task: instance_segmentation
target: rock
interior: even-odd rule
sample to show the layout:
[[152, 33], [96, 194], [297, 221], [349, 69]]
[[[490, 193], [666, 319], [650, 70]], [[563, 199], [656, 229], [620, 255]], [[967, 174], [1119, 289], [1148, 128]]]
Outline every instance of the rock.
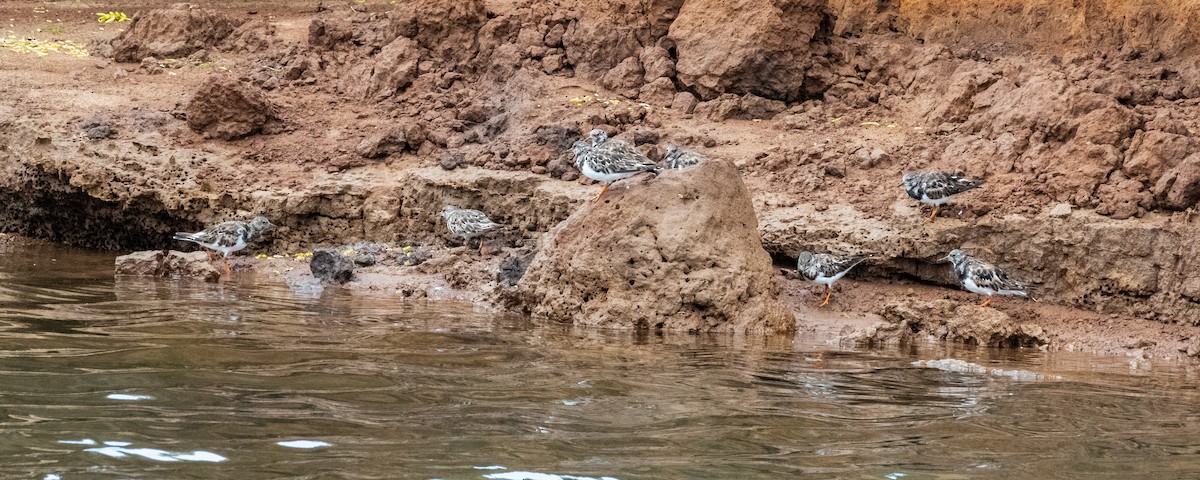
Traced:
[[279, 124], [275, 106], [260, 89], [241, 82], [230, 76], [224, 75], [214, 75], [204, 81], [185, 107], [188, 126], [195, 131], [203, 133], [206, 137], [227, 140], [231, 140], [262, 132], [269, 132]]
[[163, 251], [159, 250], [152, 251], [143, 251], [117, 257], [115, 261], [115, 274], [147, 276], [158, 276], [160, 273], [162, 261], [165, 255]]
[[669, 78], [661, 77], [641, 87], [637, 98], [642, 102], [650, 104], [656, 107], [666, 106], [670, 106], [676, 94], [675, 86]]
[[90, 117], [80, 122], [79, 126], [84, 131], [86, 136], [92, 140], [99, 140], [111, 138], [114, 134], [114, 130], [110, 125], [108, 121], [99, 117]]
[[562, 40], [566, 29], [563, 23], [557, 23], [549, 29], [544, 38], [544, 44], [548, 47], [557, 48], [562, 46]]
[[117, 257], [115, 261], [115, 273], [119, 275], [155, 276], [161, 277], [176, 276], [200, 278], [208, 282], [215, 282], [219, 280], [221, 272], [211, 264], [206, 253], [199, 251], [186, 253], [177, 251], [166, 252], [159, 250], [137, 252]]
[[497, 274], [496, 281], [502, 285], [509, 286], [515, 286], [524, 275], [532, 261], [536, 252], [526, 252], [515, 255], [509, 255], [502, 260]]
[[208, 255], [202, 251], [187, 252], [169, 251], [163, 260], [162, 267], [162, 276], [175, 275], [186, 277], [202, 278], [207, 282], [217, 282], [221, 275], [221, 270], [214, 266]]
[[369, 134], [360, 142], [356, 148], [356, 152], [364, 158], [376, 158], [384, 156], [396, 155], [403, 152], [409, 145], [402, 127], [393, 127], [376, 131]]
[[642, 85], [644, 72], [636, 57], [628, 57], [607, 72], [599, 78], [598, 82], [603, 86], [610, 89], [620, 91], [627, 91], [631, 89], [635, 89]]
[[251, 53], [264, 51], [271, 47], [277, 39], [275, 26], [265, 19], [257, 18], [246, 22], [239, 26], [217, 46], [220, 51], [243, 53]]
[[689, 170], [664, 172], [656, 178], [645, 176], [625, 181], [609, 190], [601, 200], [585, 204], [544, 236], [543, 245], [519, 282], [517, 297], [536, 318], [596, 327], [655, 328], [677, 331], [765, 332], [795, 330], [795, 318], [780, 302], [770, 257], [763, 249], [750, 196], [736, 169], [726, 162], [711, 161]]
[[1193, 153], [1161, 177], [1154, 187], [1153, 192], [1159, 202], [1168, 208], [1182, 210], [1195, 206], [1200, 199], [1200, 153]]
[[337, 251], [330, 249], [320, 249], [314, 251], [310, 264], [310, 270], [313, 276], [325, 283], [330, 284], [339, 284], [347, 282], [353, 277], [354, 263], [350, 258], [343, 256]]
[[420, 47], [429, 51], [433, 58], [444, 61], [462, 61], [473, 57], [476, 52], [475, 44], [477, 34], [487, 21], [487, 12], [484, 0], [424, 0], [419, 2], [413, 2], [410, 7], [415, 18], [414, 38]]
[[181, 3], [173, 5], [169, 8], [151, 10], [147, 14], [137, 16], [129, 28], [117, 35], [110, 43], [112, 50], [112, 57], [119, 62], [135, 62], [147, 57], [170, 58], [182, 58], [198, 50], [209, 48], [218, 44], [235, 30], [237, 23], [223, 15], [207, 9]]
[[690, 92], [678, 92], [675, 96], [671, 104], [672, 108], [689, 114], [693, 112], [698, 102], [697, 98]]
[[1059, 203], [1049, 211], [1048, 216], [1056, 218], [1062, 218], [1069, 217], [1072, 211], [1071, 205], [1067, 203]]
[[334, 50], [339, 46], [349, 43], [353, 37], [353, 31], [349, 21], [342, 19], [330, 19], [316, 18], [309, 24], [308, 31], [308, 41], [309, 45], [326, 50]]
[[388, 44], [374, 58], [362, 62], [355, 66], [343, 80], [342, 87], [347, 95], [358, 99], [379, 101], [390, 97], [408, 87], [417, 77], [420, 52], [415, 41], [402, 37]]
[[606, 2], [580, 2], [576, 8], [577, 20], [569, 23], [562, 37], [563, 46], [569, 64], [573, 65], [577, 75], [590, 80], [598, 79], [612, 68], [632, 57], [636, 60], [640, 56], [644, 45], [651, 45], [664, 36], [684, 1], [680, 0], [658, 0], [637, 6]]
[[641, 53], [639, 59], [644, 71], [644, 81], [648, 83], [663, 77], [669, 78], [674, 77], [676, 73], [674, 61], [671, 59], [668, 51], [660, 46], [655, 45], [646, 47]]
[[541, 63], [543, 71], [547, 74], [552, 74], [560, 70], [564, 67], [565, 57], [560, 54], [551, 54], [553, 55], [548, 55], [542, 58]]
[[460, 153], [444, 153], [439, 160], [439, 166], [446, 171], [453, 170], [465, 162], [465, 157]]
[[905, 299], [891, 302], [884, 307], [881, 316], [893, 326], [893, 330], [902, 336], [910, 336], [914, 333], [923, 333], [943, 341], [993, 347], [1027, 347], [1043, 345], [1050, 342], [1048, 336], [1038, 325], [1017, 323], [1007, 314], [997, 309], [982, 307], [971, 304], [961, 304], [948, 300], [925, 301], [913, 299]]
[[675, 42], [677, 51], [676, 76], [682, 84], [707, 99], [715, 98], [723, 93], [751, 93], [765, 98], [790, 102], [801, 99], [806, 70], [812, 63], [811, 43], [821, 24], [825, 2], [818, 0], [749, 0], [741, 2], [728, 2], [721, 0], [697, 0], [685, 2], [674, 22], [670, 26], [669, 38]]
[[1101, 185], [1097, 193], [1099, 200], [1096, 212], [1101, 215], [1107, 215], [1114, 219], [1121, 220], [1136, 216], [1142, 217], [1152, 205], [1153, 197], [1150, 192], [1145, 191], [1143, 185], [1136, 180], [1126, 179], [1120, 181]]

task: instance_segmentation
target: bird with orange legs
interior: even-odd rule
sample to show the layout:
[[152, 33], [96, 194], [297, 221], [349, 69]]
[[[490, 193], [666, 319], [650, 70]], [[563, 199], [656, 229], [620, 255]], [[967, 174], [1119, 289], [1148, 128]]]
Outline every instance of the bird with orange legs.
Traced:
[[967, 255], [961, 250], [956, 249], [951, 251], [945, 259], [952, 263], [957, 278], [965, 289], [971, 292], [988, 296], [980, 306], [985, 307], [989, 306], [994, 295], [1006, 295], [1030, 298], [1029, 286], [1011, 278], [1007, 273], [990, 263]]
[[984, 184], [984, 179], [974, 179], [935, 170], [904, 173], [902, 178], [905, 191], [911, 198], [933, 206], [933, 211], [927, 219], [926, 223], [932, 222], [942, 205], [948, 202], [955, 195], [978, 188]]
[[801, 277], [809, 281], [826, 286], [827, 293], [823, 302], [818, 307], [823, 307], [828, 304], [832, 293], [832, 285], [857, 265], [870, 257], [862, 255], [844, 256], [822, 253], [813, 253], [805, 251], [798, 254], [797, 269]]
[[576, 141], [572, 148], [575, 159], [575, 165], [584, 176], [604, 184], [596, 199], [600, 198], [614, 182], [645, 172], [657, 173], [660, 167], [643, 154], [624, 141], [609, 138], [605, 130], [595, 129], [589, 133], [590, 143], [582, 140]]
[[211, 261], [211, 254], [208, 250], [222, 252], [227, 274], [231, 274], [231, 269], [228, 259], [229, 254], [242, 249], [261, 236], [263, 232], [275, 226], [266, 217], [258, 216], [248, 222], [242, 221], [227, 221], [216, 224], [198, 232], [178, 232], [174, 234], [173, 239], [197, 244], [205, 248]]

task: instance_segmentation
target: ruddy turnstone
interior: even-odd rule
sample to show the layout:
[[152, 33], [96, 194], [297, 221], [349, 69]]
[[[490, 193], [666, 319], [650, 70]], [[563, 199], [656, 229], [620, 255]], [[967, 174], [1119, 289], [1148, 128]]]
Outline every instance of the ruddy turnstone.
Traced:
[[183, 241], [195, 243], [207, 249], [222, 252], [227, 274], [232, 272], [227, 258], [230, 253], [243, 249], [251, 242], [259, 238], [264, 231], [275, 226], [266, 217], [258, 216], [248, 222], [240, 221], [228, 221], [222, 222], [195, 233], [179, 232], [174, 234], [173, 239]]
[[[482, 211], [458, 208], [452, 205], [446, 205], [441, 212], [451, 233], [466, 240], [477, 237], [501, 225], [487, 217]], [[481, 255], [483, 242], [480, 240], [479, 250]]]
[[575, 164], [584, 176], [603, 183], [604, 186], [596, 198], [601, 197], [613, 182], [644, 172], [657, 172], [659, 167], [643, 154], [624, 141], [609, 139], [605, 130], [595, 129], [589, 133], [590, 145], [586, 142], [578, 141], [573, 145], [572, 151], [575, 157]]
[[985, 181], [981, 179], [972, 179], [935, 170], [912, 172], [903, 174], [903, 185], [908, 195], [914, 199], [933, 206], [933, 211], [927, 221], [931, 222], [939, 211], [940, 206], [948, 202], [954, 195], [980, 187]]
[[988, 295], [988, 297], [980, 306], [988, 306], [994, 295], [1013, 295], [1029, 298], [1029, 286], [1021, 282], [1009, 278], [1008, 274], [992, 264], [969, 256], [960, 250], [956, 249], [950, 252], [945, 259], [951, 262], [957, 277], [964, 288], [973, 293]]
[[852, 256], [842, 256], [804, 251], [799, 254], [797, 265], [797, 269], [801, 277], [813, 282], [827, 286], [827, 294], [823, 302], [818, 307], [822, 307], [828, 304], [832, 293], [832, 285], [857, 265], [866, 260], [869, 256], [858, 255]]
[[682, 169], [697, 165], [708, 160], [706, 156], [700, 153], [690, 150], [681, 148], [674, 145], [668, 145], [666, 148], [666, 155], [664, 158], [664, 162], [667, 168], [672, 169]]

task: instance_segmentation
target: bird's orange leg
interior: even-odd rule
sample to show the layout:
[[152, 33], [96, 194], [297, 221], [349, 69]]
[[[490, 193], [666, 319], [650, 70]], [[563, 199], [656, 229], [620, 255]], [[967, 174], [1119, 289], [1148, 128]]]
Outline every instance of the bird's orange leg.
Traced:
[[225, 258], [224, 263], [225, 263], [227, 275], [231, 275], [231, 268], [227, 258]]
[[926, 221], [926, 223], [928, 223], [932, 222], [939, 210], [939, 206], [935, 205], [931, 214]]
[[990, 302], [992, 299], [992, 297], [990, 296], [979, 306], [984, 307], [985, 307], [989, 306]]
[[599, 199], [611, 185], [611, 183], [607, 183], [609, 184], [605, 184], [601, 191], [599, 193], [595, 198], [595, 199]]
[[823, 302], [819, 306], [819, 308], [826, 306], [829, 302], [832, 292], [832, 288], [828, 286], [827, 287], [827, 294]]
[[205, 252], [209, 262], [211, 262], [212, 261], [211, 250], [204, 249]]
[[482, 250], [484, 242], [482, 238], [480, 238], [479, 241], [479, 255], [482, 256]]

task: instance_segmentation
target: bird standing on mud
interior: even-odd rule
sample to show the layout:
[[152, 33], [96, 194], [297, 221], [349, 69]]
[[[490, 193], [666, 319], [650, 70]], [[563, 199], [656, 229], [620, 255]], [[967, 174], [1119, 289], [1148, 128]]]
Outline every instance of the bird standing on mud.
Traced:
[[240, 221], [230, 221], [222, 222], [195, 233], [179, 232], [174, 233], [173, 239], [183, 241], [195, 243], [207, 249], [222, 252], [227, 274], [231, 274], [231, 268], [228, 261], [228, 254], [243, 249], [251, 242], [259, 238], [264, 231], [275, 226], [266, 217], [258, 216], [248, 222]]
[[818, 307], [822, 307], [828, 304], [832, 293], [832, 285], [857, 265], [869, 258], [869, 256], [858, 255], [852, 256], [840, 256], [831, 254], [819, 253], [815, 254], [804, 250], [798, 255], [797, 269], [801, 277], [809, 281], [826, 286], [827, 294], [823, 302]]
[[596, 198], [600, 198], [611, 185], [615, 181], [631, 177], [643, 172], [656, 172], [660, 169], [653, 161], [624, 141], [608, 138], [606, 131], [594, 128], [589, 134], [590, 143], [582, 141], [576, 141], [572, 149], [575, 159], [575, 165], [584, 176], [604, 184], [604, 186]]
[[[466, 240], [479, 236], [501, 225], [493, 222], [482, 211], [467, 209], [461, 209], [451, 205], [445, 205], [441, 213], [451, 233]], [[479, 243], [479, 253], [482, 254], [483, 239]]]
[[993, 295], [1010, 295], [1030, 298], [1028, 285], [1010, 278], [1006, 273], [991, 263], [971, 257], [960, 250], [956, 249], [950, 252], [945, 259], [951, 262], [957, 277], [964, 288], [974, 293], [986, 295], [988, 297], [980, 306], [985, 307], [989, 305]]
[[923, 203], [934, 206], [933, 211], [926, 222], [932, 222], [942, 205], [948, 202], [952, 196], [980, 187], [985, 183], [983, 179], [973, 179], [936, 170], [912, 172], [903, 174], [903, 185], [905, 190], [910, 197]]

